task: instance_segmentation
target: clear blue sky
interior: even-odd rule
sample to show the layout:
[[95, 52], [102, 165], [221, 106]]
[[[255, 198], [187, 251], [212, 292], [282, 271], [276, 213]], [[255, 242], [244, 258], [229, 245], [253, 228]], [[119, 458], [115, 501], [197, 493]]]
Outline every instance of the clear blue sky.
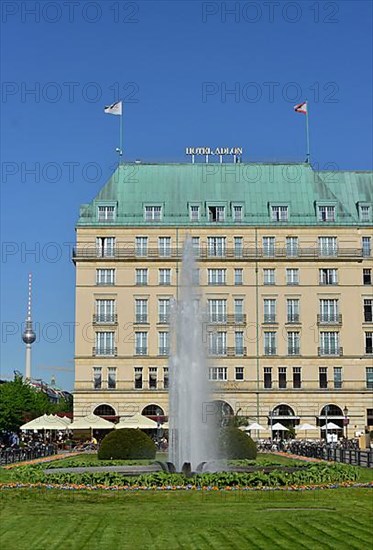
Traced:
[[[20, 326], [26, 314], [27, 273], [34, 273], [34, 320], [41, 326], [41, 342], [33, 344], [33, 375], [48, 380], [53, 373], [61, 386], [72, 389], [74, 345], [68, 329], [74, 321], [74, 269], [66, 243], [72, 243], [80, 204], [92, 200], [112, 172], [116, 159], [118, 117], [103, 115], [103, 106], [121, 97], [125, 103], [125, 160], [184, 161], [184, 148], [188, 145], [236, 145], [244, 147], [244, 160], [305, 160], [304, 116], [293, 112], [293, 105], [307, 97], [310, 105], [311, 152], [314, 161], [322, 168], [333, 162], [341, 169], [372, 169], [372, 5], [370, 1], [295, 2], [249, 2], [62, 2], [2, 2], [2, 128], [1, 237], [3, 242], [1, 272], [1, 309], [2, 335], [1, 376], [10, 377], [14, 369], [24, 370], [24, 347], [20, 339]], [[72, 371], [59, 371], [53, 367], [64, 367]], [[237, 13], [226, 13], [237, 5]], [[41, 175], [30, 172], [36, 168]]]

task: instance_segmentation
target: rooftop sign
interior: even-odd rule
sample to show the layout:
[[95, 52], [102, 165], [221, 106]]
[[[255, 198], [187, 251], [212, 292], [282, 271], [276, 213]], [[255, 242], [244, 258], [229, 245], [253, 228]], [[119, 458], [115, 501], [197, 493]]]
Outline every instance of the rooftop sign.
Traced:
[[214, 148], [208, 147], [186, 147], [185, 151], [186, 155], [234, 155], [241, 156], [243, 153], [243, 147], [218, 147]]

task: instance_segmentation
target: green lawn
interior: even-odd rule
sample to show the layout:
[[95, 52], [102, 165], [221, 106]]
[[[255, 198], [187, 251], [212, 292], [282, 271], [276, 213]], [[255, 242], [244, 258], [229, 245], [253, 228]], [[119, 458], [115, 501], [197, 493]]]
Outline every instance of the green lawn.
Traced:
[[211, 549], [276, 549], [297, 550], [301, 548], [316, 550], [333, 549], [344, 550], [370, 548], [373, 517], [373, 491], [369, 489], [340, 489], [297, 493], [269, 492], [214, 492], [110, 493], [100, 492], [88, 493], [24, 489], [4, 491], [0, 493], [1, 514], [0, 519], [0, 547], [9, 550], [39, 550], [56, 549], [73, 550], [150, 549], [159, 550], [194, 549], [198, 550]]

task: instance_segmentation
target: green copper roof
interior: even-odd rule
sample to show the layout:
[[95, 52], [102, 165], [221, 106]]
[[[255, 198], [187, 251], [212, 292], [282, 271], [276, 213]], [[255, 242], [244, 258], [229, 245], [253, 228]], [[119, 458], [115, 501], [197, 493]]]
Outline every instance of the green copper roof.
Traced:
[[[309, 164], [212, 164], [121, 164], [91, 204], [82, 205], [77, 226], [128, 225], [145, 226], [150, 224], [143, 219], [145, 206], [162, 206], [162, 221], [150, 225], [215, 225], [233, 225], [232, 208], [234, 204], [243, 206], [243, 225], [258, 226], [280, 223], [271, 221], [270, 210], [271, 205], [288, 205], [289, 220], [280, 224], [286, 226], [317, 225], [317, 205], [336, 205], [336, 220], [329, 225], [361, 225], [359, 210], [361, 205], [370, 205], [370, 217], [372, 212], [373, 192], [373, 172], [336, 171], [332, 172], [314, 171]], [[100, 206], [116, 206], [115, 222], [98, 222], [98, 208]], [[224, 222], [208, 222], [208, 206], [225, 206], [226, 216]], [[200, 205], [200, 222], [190, 222], [189, 205]], [[371, 223], [371, 218], [364, 225]]]

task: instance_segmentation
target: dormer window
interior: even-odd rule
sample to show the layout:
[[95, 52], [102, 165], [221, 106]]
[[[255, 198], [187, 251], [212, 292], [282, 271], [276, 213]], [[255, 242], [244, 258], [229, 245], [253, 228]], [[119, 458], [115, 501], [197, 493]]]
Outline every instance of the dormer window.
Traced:
[[288, 206], [273, 205], [272, 207], [271, 205], [271, 217], [272, 221], [273, 221], [281, 222], [288, 221]]
[[233, 217], [233, 221], [236, 222], [242, 222], [243, 220], [243, 209], [242, 205], [233, 205], [232, 211]]
[[372, 209], [371, 205], [367, 204], [359, 204], [359, 218], [361, 222], [368, 222], [372, 221]]
[[318, 220], [322, 222], [334, 222], [336, 219], [336, 209], [334, 205], [318, 205]]
[[113, 222], [115, 219], [115, 206], [98, 206], [98, 221], [101, 222]]
[[208, 206], [208, 218], [210, 222], [221, 222], [225, 221], [225, 207], [223, 206]]
[[161, 221], [162, 217], [162, 206], [158, 205], [148, 205], [150, 206], [145, 206], [144, 214], [145, 218], [145, 221], [150, 222], [156, 222]]
[[200, 207], [197, 205], [190, 205], [190, 209], [189, 211], [190, 217], [190, 221], [194, 222], [198, 222], [200, 219]]

